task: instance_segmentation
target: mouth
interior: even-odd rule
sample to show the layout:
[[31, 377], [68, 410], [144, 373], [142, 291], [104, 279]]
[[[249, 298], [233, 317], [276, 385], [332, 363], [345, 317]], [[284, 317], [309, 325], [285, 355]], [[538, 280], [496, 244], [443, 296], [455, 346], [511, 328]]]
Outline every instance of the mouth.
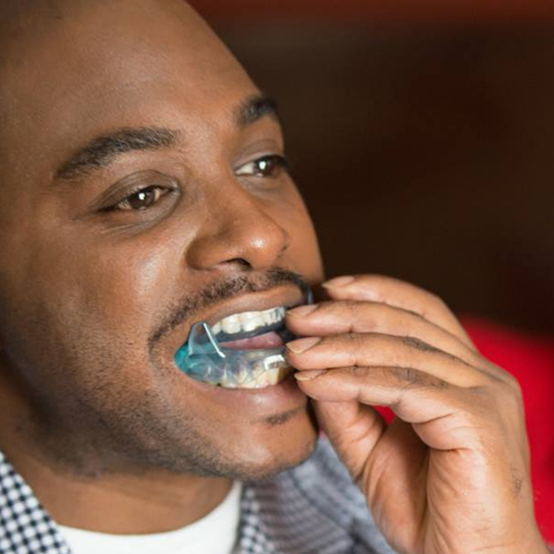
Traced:
[[236, 349], [250, 349], [269, 348], [282, 346], [294, 337], [285, 326], [285, 319], [286, 309], [283, 305], [263, 311], [251, 311], [227, 316], [212, 326], [212, 331], [221, 347]]
[[[286, 361], [284, 355], [286, 341], [294, 340], [294, 335], [286, 328], [285, 321], [287, 307], [282, 305], [258, 311], [245, 311], [226, 316], [211, 325], [205, 322], [199, 322], [193, 325], [187, 342], [180, 348], [175, 357], [176, 365], [190, 377], [220, 387], [230, 389], [258, 389], [278, 385], [291, 376], [294, 370]], [[311, 299], [307, 297], [302, 304]]]

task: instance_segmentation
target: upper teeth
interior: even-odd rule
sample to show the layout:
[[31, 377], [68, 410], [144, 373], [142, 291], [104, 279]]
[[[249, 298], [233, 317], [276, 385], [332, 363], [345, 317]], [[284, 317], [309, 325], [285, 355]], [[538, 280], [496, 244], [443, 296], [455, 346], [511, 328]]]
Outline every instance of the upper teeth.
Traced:
[[223, 331], [228, 334], [233, 334], [241, 332], [248, 332], [260, 327], [268, 326], [284, 320], [286, 308], [282, 307], [273, 308], [263, 311], [253, 311], [236, 314], [224, 318], [212, 326], [213, 333], [217, 334]]

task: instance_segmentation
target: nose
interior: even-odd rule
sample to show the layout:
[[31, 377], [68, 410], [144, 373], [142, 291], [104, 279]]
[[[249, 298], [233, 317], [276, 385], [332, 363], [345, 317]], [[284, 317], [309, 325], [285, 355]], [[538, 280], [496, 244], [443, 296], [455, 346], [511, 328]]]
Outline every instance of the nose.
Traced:
[[275, 267], [284, 253], [289, 247], [290, 237], [286, 230], [272, 216], [266, 204], [238, 185], [226, 190], [208, 201], [207, 215], [204, 224], [188, 248], [186, 257], [189, 267], [201, 270], [225, 269], [238, 266], [242, 269], [259, 270]]

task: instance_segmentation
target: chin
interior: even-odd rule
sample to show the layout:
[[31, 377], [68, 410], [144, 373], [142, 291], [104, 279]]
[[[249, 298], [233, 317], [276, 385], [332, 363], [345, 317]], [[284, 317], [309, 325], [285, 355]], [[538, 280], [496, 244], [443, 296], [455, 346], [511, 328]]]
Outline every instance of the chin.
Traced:
[[249, 437], [244, 437], [236, 443], [233, 453], [235, 469], [231, 473], [224, 476], [243, 481], [254, 481], [270, 477], [299, 465], [310, 457], [316, 447], [318, 438], [318, 428], [311, 413], [304, 410], [300, 413], [286, 415], [268, 420], [266, 429]]
[[[121, 469], [113, 467], [113, 471], [129, 471], [129, 461], [136, 471], [161, 470], [180, 475], [193, 475], [207, 477], [221, 477], [241, 481], [253, 481], [269, 477], [301, 464], [314, 452], [318, 437], [318, 428], [311, 408], [305, 404], [291, 410], [261, 417], [236, 410], [219, 419], [218, 423], [205, 421], [203, 428], [194, 427], [176, 418], [153, 416], [138, 422], [135, 411], [129, 426], [120, 425], [112, 430], [112, 436], [119, 439], [113, 450], [124, 457]], [[143, 409], [141, 414], [147, 415], [149, 410]]]

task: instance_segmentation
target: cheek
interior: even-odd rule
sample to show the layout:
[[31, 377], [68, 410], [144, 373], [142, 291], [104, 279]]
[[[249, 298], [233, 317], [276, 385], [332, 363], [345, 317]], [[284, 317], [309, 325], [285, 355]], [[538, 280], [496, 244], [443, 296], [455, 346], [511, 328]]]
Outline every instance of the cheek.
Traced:
[[94, 327], [97, 334], [109, 334], [106, 338], [121, 345], [132, 345], [144, 352], [147, 338], [164, 307], [169, 305], [176, 292], [177, 274], [179, 270], [179, 256], [161, 241], [160, 245], [152, 249], [146, 245], [129, 244], [121, 247], [100, 249], [86, 252], [79, 264], [75, 263], [75, 276], [69, 286], [74, 286], [73, 302], [59, 308], [70, 309], [75, 316], [81, 313], [87, 313], [87, 326], [90, 332]]
[[[85, 300], [89, 308], [94, 311], [101, 310], [103, 320], [111, 327], [122, 323], [124, 327], [134, 326], [148, 330], [154, 316], [164, 304], [164, 299], [171, 296], [177, 262], [174, 254], [165, 247], [151, 248], [132, 246], [103, 252], [99, 252], [97, 256], [87, 256], [79, 273], [87, 276], [83, 292]], [[91, 257], [94, 261], [91, 265]]]
[[80, 235], [78, 242], [58, 233], [55, 240], [27, 241], [32, 247], [25, 261], [20, 263], [16, 279], [12, 280], [9, 315], [2, 327], [11, 326], [5, 336], [12, 342], [19, 342], [25, 354], [25, 344], [36, 344], [43, 352], [47, 350], [53, 358], [58, 355], [82, 356], [90, 361], [101, 352], [104, 358], [128, 358], [132, 355], [145, 361], [146, 339], [163, 306], [167, 306], [174, 290], [175, 275], [179, 267], [179, 258], [168, 241], [156, 240], [154, 244], [129, 240], [116, 243], [97, 239], [88, 241]]
[[62, 396], [66, 405], [71, 397], [90, 406], [113, 408], [119, 404], [132, 405], [140, 398], [140, 402], [167, 395], [166, 387], [171, 368], [153, 371], [146, 342], [160, 313], [175, 293], [176, 274], [180, 264], [169, 243], [152, 248], [127, 242], [114, 246], [81, 244], [79, 248], [59, 248], [60, 245], [37, 249], [36, 255], [26, 271], [30, 275], [41, 275], [34, 286], [32, 295], [19, 302], [24, 308], [12, 320], [21, 332], [10, 332], [8, 346], [16, 367], [27, 376], [27, 380], [36, 393], [53, 401]]

